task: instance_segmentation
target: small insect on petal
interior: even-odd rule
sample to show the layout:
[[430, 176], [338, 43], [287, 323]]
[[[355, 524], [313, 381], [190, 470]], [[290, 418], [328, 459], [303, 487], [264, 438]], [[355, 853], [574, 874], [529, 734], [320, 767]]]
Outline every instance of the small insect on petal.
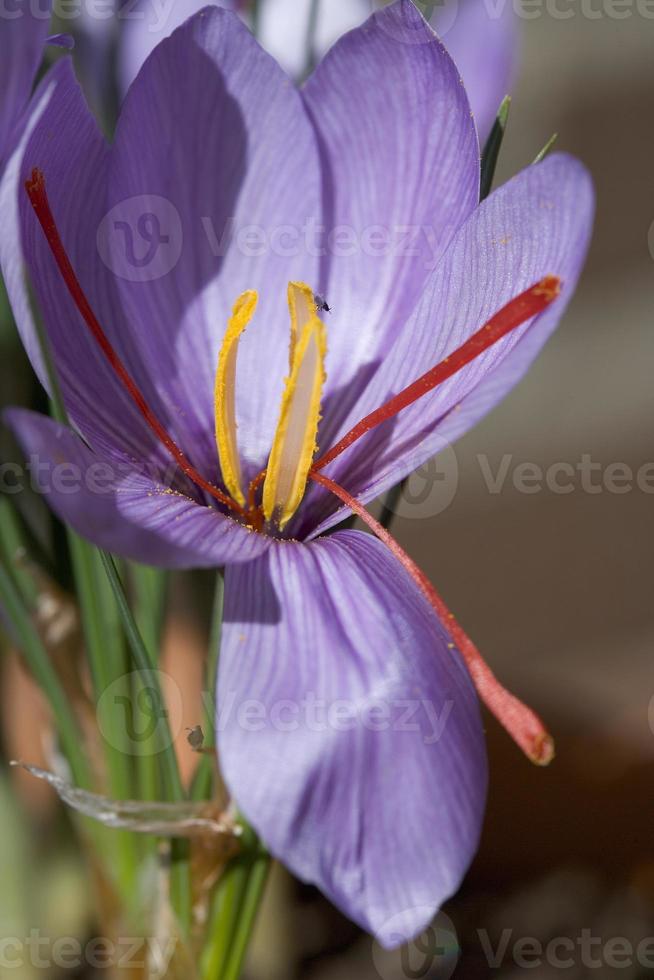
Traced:
[[190, 747], [196, 752], [201, 752], [204, 745], [204, 734], [201, 726], [199, 724], [193, 728], [186, 728], [187, 737], [187, 741]]

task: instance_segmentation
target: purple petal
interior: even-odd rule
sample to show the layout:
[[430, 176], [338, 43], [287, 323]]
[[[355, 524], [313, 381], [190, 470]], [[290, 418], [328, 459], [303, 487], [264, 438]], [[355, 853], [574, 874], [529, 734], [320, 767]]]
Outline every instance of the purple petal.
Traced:
[[100, 547], [132, 560], [170, 568], [213, 567], [230, 562], [247, 561], [262, 554], [270, 544], [269, 539], [253, 532], [211, 508], [201, 505], [180, 493], [174, 493], [149, 475], [147, 468], [138, 473], [131, 461], [102, 457], [89, 450], [73, 432], [45, 417], [23, 410], [14, 409], [5, 413], [5, 418], [18, 438], [29, 461], [30, 479], [58, 516], [81, 535]]
[[[289, 326], [286, 292], [289, 279], [315, 280], [318, 260], [303, 249], [301, 228], [308, 217], [320, 215], [320, 170], [313, 132], [298, 94], [277, 64], [260, 48], [238, 17], [224, 10], [208, 8], [160, 44], [145, 65], [125, 100], [112, 154], [109, 203], [128, 226], [113, 242], [118, 287], [128, 323], [166, 401], [179, 407], [178, 428], [182, 445], [193, 444], [202, 468], [215, 462], [213, 387], [218, 353], [229, 315], [238, 294], [247, 289], [260, 290], [260, 305], [239, 349], [238, 405], [239, 447], [251, 469], [265, 464], [272, 442], [288, 360]], [[153, 265], [126, 262], [126, 246], [132, 242], [137, 255], [148, 257], [148, 243], [135, 230], [147, 210], [152, 212], [154, 233], [168, 236], [166, 247], [154, 252]], [[258, 241], [252, 246], [242, 236], [250, 229]]]
[[0, 165], [7, 152], [11, 132], [27, 103], [43, 53], [43, 48], [48, 33], [50, 20], [50, 5], [44, 3], [39, 6], [28, 0], [16, 0], [3, 14], [0, 25]]
[[153, 408], [165, 424], [169, 416], [158, 399], [147, 369], [142, 365], [116, 299], [112, 275], [101, 260], [96, 247], [96, 234], [104, 209], [108, 149], [80, 93], [69, 58], [61, 60], [45, 78], [31, 104], [24, 135], [7, 166], [0, 191], [5, 232], [0, 243], [0, 259], [16, 321], [30, 359], [46, 388], [47, 380], [21, 268], [21, 252], [25, 257], [42, 313], [68, 412], [91, 446], [102, 452], [124, 451], [140, 459], [157, 459], [166, 466], [170, 459], [157, 442], [90, 336], [69, 295], [22, 185], [34, 166], [43, 170], [55, 220], [79, 278], [105, 330]]
[[[469, 676], [439, 621], [406, 574], [378, 541], [359, 532], [346, 532], [310, 545], [280, 543], [254, 563], [227, 570], [224, 629], [218, 688], [217, 740], [226, 781], [237, 803], [274, 854], [302, 880], [316, 884], [346, 914], [391, 947], [421, 931], [442, 903], [457, 890], [477, 845], [485, 801], [486, 759], [477, 701]], [[395, 931], [400, 920], [403, 936]]]
[[375, 370], [416, 303], [433, 268], [459, 226], [471, 213], [478, 199], [479, 169], [478, 142], [465, 93], [452, 60], [410, 0], [401, 0], [374, 15], [364, 26], [343, 37], [333, 48], [305, 86], [304, 96], [318, 133], [323, 160], [327, 227], [346, 231], [327, 240], [319, 288], [334, 311], [328, 320], [327, 404], [319, 444], [329, 444], [336, 425]]
[[146, 60], [158, 44], [192, 16], [210, 5], [220, 6], [233, 11], [238, 7], [238, 0], [175, 0], [174, 4], [165, 4], [165, 10], [152, 4], [149, 0], [140, 0], [135, 4], [131, 3], [126, 6], [125, 11], [118, 15], [122, 28], [119, 52], [119, 60], [118, 71], [121, 90], [126, 93]]
[[[589, 172], [572, 157], [558, 153], [529, 168], [492, 194], [459, 232], [433, 276], [398, 341], [346, 423], [343, 432], [456, 349], [506, 303], [549, 273], [562, 278], [562, 295], [545, 312], [491, 348], [443, 385], [355, 444], [328, 468], [328, 475], [364, 501], [371, 500], [407, 475], [475, 424], [496, 405], [523, 376], [558, 323], [573, 294], [586, 256], [593, 222], [594, 198]], [[322, 491], [312, 490], [314, 521], [321, 506], [333, 506], [323, 495], [320, 506], [315, 500]], [[334, 522], [333, 516], [314, 532], [318, 535]]]
[[488, 137], [502, 99], [510, 92], [516, 73], [519, 48], [519, 22], [513, 3], [487, 3], [482, 0], [448, 0], [444, 5], [438, 4], [438, 10], [431, 22], [460, 70], [475, 119], [482, 147]]

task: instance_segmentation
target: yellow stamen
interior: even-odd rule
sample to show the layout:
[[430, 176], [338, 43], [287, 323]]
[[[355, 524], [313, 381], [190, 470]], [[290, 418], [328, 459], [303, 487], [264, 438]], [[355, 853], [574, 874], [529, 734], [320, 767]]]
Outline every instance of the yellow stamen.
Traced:
[[292, 373], [296, 345], [299, 336], [306, 325], [316, 315], [317, 309], [313, 291], [306, 284], [298, 282], [289, 283], [288, 292], [288, 301], [291, 323], [291, 332], [289, 348], [289, 369]]
[[263, 507], [266, 520], [275, 520], [281, 529], [287, 524], [301, 503], [316, 449], [316, 438], [319, 421], [322, 387], [325, 379], [324, 364], [326, 353], [326, 330], [317, 315], [315, 301], [311, 289], [303, 283], [290, 283], [288, 292], [289, 308], [291, 316], [290, 370], [282, 400], [280, 415], [268, 464], [263, 493]]
[[223, 481], [231, 497], [242, 507], [245, 503], [245, 498], [241, 488], [241, 471], [237, 440], [235, 388], [238, 350], [240, 337], [252, 318], [258, 301], [257, 291], [247, 291], [240, 296], [235, 305], [221, 347], [215, 381], [215, 423], [216, 439]]

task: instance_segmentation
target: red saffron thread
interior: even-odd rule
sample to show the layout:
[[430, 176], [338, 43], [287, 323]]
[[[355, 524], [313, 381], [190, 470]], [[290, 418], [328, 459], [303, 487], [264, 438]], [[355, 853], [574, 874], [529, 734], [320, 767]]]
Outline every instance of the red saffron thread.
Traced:
[[263, 483], [267, 474], [267, 469], [263, 469], [255, 478], [250, 481], [248, 492], [248, 510], [249, 518], [255, 530], [260, 530], [263, 528], [264, 520], [263, 508], [257, 504], [257, 493], [260, 487]]
[[150, 428], [187, 476], [197, 485], [226, 507], [243, 517], [247, 514], [235, 501], [199, 474], [153, 413], [106, 335], [83, 290], [69, 259], [54, 219], [47, 194], [44, 173], [35, 167], [30, 178], [24, 183], [29, 199], [63, 279], [74, 302], [96, 343]]
[[538, 766], [548, 765], [554, 757], [554, 742], [537, 715], [502, 686], [483, 659], [479, 651], [458, 623], [428, 578], [386, 529], [353, 497], [339, 485], [321, 473], [311, 472], [310, 477], [337, 497], [353, 511], [389, 549], [419, 588], [444, 625], [462, 656], [480, 697], [483, 702], [529, 759]]
[[529, 319], [546, 309], [560, 293], [561, 281], [558, 276], [548, 275], [509, 302], [459, 348], [383, 405], [362, 419], [337, 443], [313, 464], [313, 471], [320, 470], [349, 448], [354, 442], [385, 421], [393, 417], [448, 379], [509, 333]]

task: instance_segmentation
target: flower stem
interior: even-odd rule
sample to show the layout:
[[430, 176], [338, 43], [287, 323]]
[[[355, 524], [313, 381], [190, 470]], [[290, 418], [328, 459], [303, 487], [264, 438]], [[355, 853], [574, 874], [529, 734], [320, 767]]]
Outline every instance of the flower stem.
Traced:
[[[134, 597], [135, 618], [147, 649], [155, 653], [160, 650], [166, 611], [166, 599], [168, 587], [168, 574], [163, 570], [141, 565], [129, 564], [129, 575]], [[138, 798], [145, 801], [156, 801], [161, 798], [162, 790], [158, 762], [154, 752], [145, 752], [138, 755], [136, 762], [137, 774]], [[142, 844], [144, 852], [153, 856], [157, 849], [157, 841], [155, 837], [148, 837], [143, 840]], [[141, 679], [136, 696], [137, 700], [148, 687]]]
[[270, 856], [262, 850], [256, 857], [250, 867], [243, 891], [236, 930], [232, 938], [229, 961], [224, 972], [222, 980], [239, 980], [264, 892], [270, 868]]
[[251, 20], [250, 18], [252, 32], [255, 38], [259, 39], [260, 31], [260, 0], [251, 0]]
[[320, 0], [311, 0], [305, 43], [305, 59], [304, 76], [307, 77], [314, 69], [316, 62], [316, 35], [318, 24]]
[[[201, 964], [201, 977], [205, 980], [236, 980], [240, 975], [267, 877], [270, 859], [253, 829], [241, 818], [240, 822], [243, 828], [241, 852], [226, 867], [215, 891], [211, 918], [207, 934], [207, 940]], [[205, 722], [207, 733], [212, 733], [215, 744], [214, 699], [213, 695], [216, 689], [222, 630], [224, 603], [224, 574], [221, 570], [217, 575], [207, 668], [207, 693]], [[195, 799], [209, 798], [211, 794], [215, 762], [212, 756], [204, 755], [200, 764], [193, 785], [192, 793]]]
[[[99, 553], [119, 611], [131, 651], [134, 664], [141, 673], [143, 682], [154, 691], [158, 703], [163, 704], [163, 695], [160, 687], [156, 660], [145, 645], [133, 614], [130, 608], [113, 557], [101, 550]], [[186, 935], [190, 927], [191, 917], [191, 889], [187, 841], [173, 841], [171, 857], [171, 901], [182, 933]], [[165, 746], [160, 754], [163, 782], [166, 789], [166, 798], [175, 801], [183, 801], [185, 796], [174, 747], [172, 735], [168, 730], [165, 740]], [[168, 724], [164, 716], [163, 723]]]
[[[215, 711], [215, 695], [222, 630], [222, 624], [224, 600], [224, 574], [222, 570], [217, 573], [205, 679], [204, 703], [205, 707], [205, 734], [211, 746], [216, 744], [214, 715]], [[191, 788], [191, 798], [195, 800], [210, 799], [212, 795], [216, 763], [214, 753], [203, 754], [194, 776]]]
[[243, 822], [243, 851], [227, 866], [216, 892], [212, 919], [209, 929], [209, 939], [203, 959], [201, 973], [203, 980], [238, 980], [250, 940], [268, 874], [270, 859], [251, 827]]
[[165, 570], [132, 563], [129, 567], [129, 574], [134, 594], [135, 617], [146, 646], [149, 650], [158, 651], [160, 647], [166, 611], [166, 600], [168, 589], [168, 574]]
[[[116, 609], [111, 596], [108, 592], [97, 553], [93, 547], [69, 530], [68, 539], [85, 640], [86, 651], [90, 667], [97, 712], [103, 737], [104, 754], [107, 768], [109, 793], [116, 798], [123, 799], [132, 797], [132, 761], [122, 749], [123, 735], [123, 719], [114, 700], [103, 696], [113, 683], [127, 672], [124, 645], [116, 615]], [[120, 831], [112, 835], [111, 844], [116, 849], [117, 875], [123, 895], [128, 896], [134, 891], [137, 843], [131, 834]]]

